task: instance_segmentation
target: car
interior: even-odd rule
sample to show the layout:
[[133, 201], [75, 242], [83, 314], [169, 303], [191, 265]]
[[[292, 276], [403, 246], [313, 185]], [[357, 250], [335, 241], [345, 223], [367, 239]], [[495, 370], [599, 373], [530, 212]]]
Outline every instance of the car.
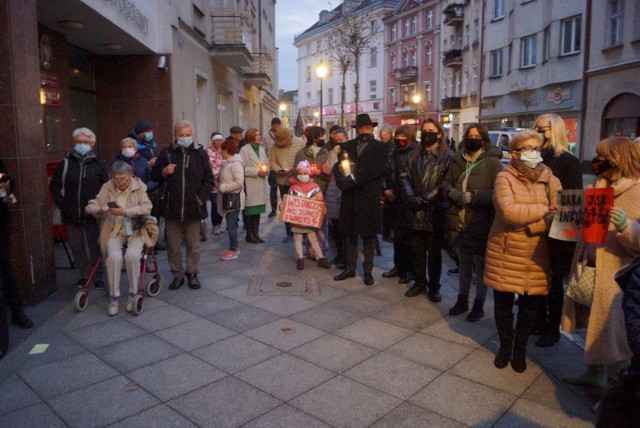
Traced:
[[509, 148], [509, 141], [518, 131], [514, 129], [508, 129], [504, 130], [489, 131], [489, 137], [491, 141], [492, 145], [502, 150], [503, 155], [501, 160], [503, 164], [507, 164], [511, 161], [511, 156]]

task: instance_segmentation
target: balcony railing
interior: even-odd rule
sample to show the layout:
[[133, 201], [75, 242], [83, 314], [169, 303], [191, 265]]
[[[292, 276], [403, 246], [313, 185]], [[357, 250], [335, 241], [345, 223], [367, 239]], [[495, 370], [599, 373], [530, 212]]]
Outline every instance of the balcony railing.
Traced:
[[459, 97], [448, 97], [441, 100], [442, 108], [442, 110], [445, 111], [460, 110], [461, 106], [461, 98]]
[[243, 76], [244, 79], [247, 84], [254, 86], [263, 87], [272, 84], [271, 75], [272, 56], [268, 50], [261, 51], [252, 53], [253, 60], [250, 66], [242, 68]]
[[444, 17], [443, 21], [444, 25], [455, 26], [462, 24], [464, 17], [464, 4], [456, 3], [452, 3], [443, 10]]
[[418, 66], [405, 66], [407, 67], [399, 68], [394, 70], [395, 79], [399, 81], [403, 81], [416, 80], [417, 76]]
[[447, 67], [458, 67], [462, 66], [462, 51], [459, 49], [453, 49], [444, 52], [443, 65]]
[[212, 55], [214, 58], [227, 65], [243, 67], [251, 65], [252, 60], [250, 52], [251, 50], [251, 32], [256, 30], [247, 13], [240, 9], [212, 9], [212, 36], [211, 43], [213, 48]]

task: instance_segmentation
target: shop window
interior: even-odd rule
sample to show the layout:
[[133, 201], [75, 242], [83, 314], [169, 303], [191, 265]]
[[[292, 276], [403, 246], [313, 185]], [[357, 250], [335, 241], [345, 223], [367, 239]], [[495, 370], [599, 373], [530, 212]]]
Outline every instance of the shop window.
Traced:
[[601, 138], [612, 137], [618, 137], [622, 136], [634, 139], [640, 135], [640, 97], [634, 94], [628, 93], [624, 93], [613, 99], [606, 107], [603, 114], [604, 130], [603, 128]]

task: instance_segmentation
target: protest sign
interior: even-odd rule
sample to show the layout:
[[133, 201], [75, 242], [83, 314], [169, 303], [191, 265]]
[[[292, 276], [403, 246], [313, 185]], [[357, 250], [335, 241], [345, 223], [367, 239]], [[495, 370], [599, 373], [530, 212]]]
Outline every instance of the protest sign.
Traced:
[[550, 237], [559, 240], [576, 242], [581, 235], [582, 222], [583, 218], [585, 191], [581, 189], [575, 190], [563, 190], [558, 196], [558, 208], [552, 223], [549, 234]]
[[318, 228], [321, 226], [324, 214], [325, 208], [324, 202], [295, 196], [286, 194], [283, 199], [280, 215], [280, 220], [289, 223], [300, 226]]
[[590, 243], [602, 244], [605, 242], [608, 230], [608, 224], [609, 220], [607, 215], [609, 210], [613, 207], [614, 197], [614, 191], [612, 187], [605, 188], [585, 189], [582, 241]]

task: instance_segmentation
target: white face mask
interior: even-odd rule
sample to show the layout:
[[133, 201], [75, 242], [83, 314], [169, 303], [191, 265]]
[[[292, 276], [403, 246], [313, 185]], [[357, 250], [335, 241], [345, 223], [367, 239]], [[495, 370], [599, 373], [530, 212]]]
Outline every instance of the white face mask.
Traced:
[[123, 148], [122, 151], [122, 155], [128, 158], [133, 158], [136, 152], [134, 148]]
[[299, 174], [298, 176], [297, 174], [297, 179], [302, 183], [308, 183], [310, 179], [310, 176], [307, 174]]
[[526, 165], [531, 168], [536, 168], [538, 164], [540, 164], [543, 160], [540, 152], [534, 151], [533, 151], [529, 153], [525, 152], [520, 153], [520, 160]]
[[315, 154], [319, 153], [319, 152], [321, 149], [321, 147], [317, 146], [310, 146], [311, 151]]

